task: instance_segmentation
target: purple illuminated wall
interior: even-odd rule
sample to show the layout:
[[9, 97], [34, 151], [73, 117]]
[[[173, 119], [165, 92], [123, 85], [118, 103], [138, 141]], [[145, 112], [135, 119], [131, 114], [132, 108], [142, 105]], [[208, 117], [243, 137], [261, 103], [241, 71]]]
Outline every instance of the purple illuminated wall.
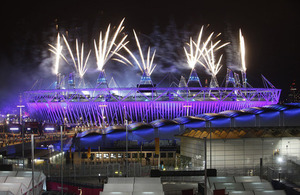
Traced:
[[102, 124], [104, 120], [106, 124], [123, 124], [124, 120], [124, 116], [130, 121], [144, 121], [148, 123], [154, 120], [163, 118], [166, 119], [173, 119], [182, 116], [193, 116], [204, 113], [215, 113], [227, 110], [239, 110], [250, 107], [261, 107], [273, 102], [261, 102], [255, 101], [251, 102], [243, 101], [230, 101], [226, 102], [210, 101], [201, 101], [197, 102], [189, 102], [190, 107], [186, 107], [186, 102], [108, 102], [104, 103], [96, 102], [92, 103], [78, 102], [61, 103], [57, 102], [51, 103], [27, 103], [31, 113], [35, 113], [36, 117], [42, 120], [48, 120], [51, 122], [62, 122], [63, 118], [66, 118], [68, 123], [93, 123]]
[[153, 87], [155, 88], [104, 88], [82, 89], [41, 90], [25, 92], [26, 101], [30, 112], [35, 118], [61, 124], [66, 117], [67, 122], [72, 124], [87, 123], [100, 125], [105, 124], [109, 125], [114, 124], [123, 124], [125, 118], [130, 121], [137, 122], [143, 121], [148, 123], [157, 119], [172, 119], [183, 116], [193, 116], [205, 113], [215, 113], [227, 110], [239, 110], [250, 107], [261, 107], [270, 104], [277, 104], [279, 99], [281, 90], [277, 89], [251, 88], [206, 88], [198, 87], [164, 88]]

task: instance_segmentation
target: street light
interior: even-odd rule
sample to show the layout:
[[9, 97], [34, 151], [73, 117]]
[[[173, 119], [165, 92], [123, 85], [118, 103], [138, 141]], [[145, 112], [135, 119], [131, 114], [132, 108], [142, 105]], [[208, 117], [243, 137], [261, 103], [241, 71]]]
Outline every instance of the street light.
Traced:
[[189, 116], [189, 108], [193, 106], [190, 105], [184, 105], [183, 107], [187, 109], [187, 113], [186, 116]]
[[104, 129], [105, 127], [105, 122], [104, 118], [105, 120], [104, 112], [104, 108], [108, 106], [104, 104], [98, 106], [101, 108], [102, 124], [102, 128]]
[[[23, 166], [23, 171], [24, 169], [24, 165], [25, 167], [24, 162], [24, 157], [25, 159], [24, 154], [24, 133], [22, 121], [22, 108], [26, 106], [22, 105], [19, 105], [17, 106], [20, 110], [20, 119], [19, 123], [20, 122], [22, 138], [22, 152]], [[21, 101], [20, 102], [21, 104]]]
[[124, 104], [124, 120], [126, 131], [126, 151], [125, 166], [126, 170], [125, 174], [126, 172], [126, 177], [128, 177], [128, 121], [126, 117], [126, 107]]

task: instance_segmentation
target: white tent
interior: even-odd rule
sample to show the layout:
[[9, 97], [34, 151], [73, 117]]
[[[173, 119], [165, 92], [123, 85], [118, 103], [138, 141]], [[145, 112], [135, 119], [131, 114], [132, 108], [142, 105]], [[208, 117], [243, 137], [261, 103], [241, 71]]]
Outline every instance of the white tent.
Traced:
[[108, 178], [108, 182], [107, 183], [111, 184], [115, 183], [116, 184], [133, 184], [134, 182], [134, 177], [119, 177], [115, 178]]
[[108, 178], [108, 183], [103, 185], [105, 186], [104, 187], [103, 192], [100, 192], [101, 195], [109, 195], [113, 194], [128, 195], [126, 194], [135, 195], [151, 194], [154, 195], [164, 195], [163, 189], [160, 178], [155, 178], [145, 177], [137, 178], [129, 177], [127, 178]]
[[[30, 171], [0, 171], [0, 192], [3, 194], [8, 194], [21, 195], [26, 193], [31, 194], [32, 192], [32, 172]], [[34, 172], [34, 177], [35, 175], [34, 182], [34, 188], [35, 194], [40, 194], [42, 190], [42, 188], [45, 183], [46, 178], [44, 174], [41, 172]]]
[[235, 183], [234, 177], [208, 177], [208, 183], [210, 188], [214, 188], [214, 185], [212, 184], [217, 183]]
[[243, 184], [241, 183], [214, 183], [215, 189], [225, 189], [227, 191], [243, 191], [244, 189]]
[[283, 190], [267, 190], [263, 191], [255, 191], [254, 194], [257, 195], [271, 195], [269, 194], [276, 195], [286, 195], [285, 191]]
[[0, 183], [5, 183], [5, 182], [7, 178], [7, 176], [0, 176]]
[[133, 190], [133, 184], [123, 184], [125, 183], [121, 184], [123, 183], [119, 184], [113, 183], [114, 184], [106, 183], [108, 184], [104, 184], [104, 187], [103, 192], [132, 192]]
[[161, 178], [159, 177], [137, 177], [139, 178], [135, 178], [135, 182], [133, 183], [138, 184], [150, 184], [148, 183], [155, 184], [161, 184]]
[[227, 194], [230, 195], [254, 195], [254, 192], [252, 191], [231, 191]]
[[273, 188], [271, 184], [272, 183], [266, 182], [244, 182], [243, 185], [246, 191], [247, 190], [254, 190], [258, 191], [269, 190], [273, 190]]
[[0, 176], [16, 176], [17, 172], [18, 171], [0, 171]]
[[8, 191], [0, 191], [0, 195], [14, 195], [12, 192]]
[[3, 192], [7, 192], [11, 193], [15, 195], [21, 195], [27, 192], [27, 189], [25, 185], [21, 183], [0, 183], [0, 191]]
[[261, 180], [259, 176], [234, 176], [235, 182], [238, 182], [236, 183], [241, 182], [261, 182]]
[[132, 192], [103, 192], [105, 191], [101, 192], [100, 191], [100, 195], [132, 195]]
[[149, 183], [147, 184], [134, 184], [133, 189], [133, 191], [138, 192], [163, 192], [163, 189], [162, 184], [153, 184]]
[[133, 192], [132, 195], [164, 195], [164, 192]]

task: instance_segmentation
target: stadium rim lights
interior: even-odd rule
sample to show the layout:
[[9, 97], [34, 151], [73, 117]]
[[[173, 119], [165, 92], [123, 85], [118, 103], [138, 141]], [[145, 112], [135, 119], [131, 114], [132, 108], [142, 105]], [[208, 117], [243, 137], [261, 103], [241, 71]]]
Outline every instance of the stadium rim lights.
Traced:
[[47, 131], [51, 131], [55, 130], [54, 127], [46, 127], [45, 130]]

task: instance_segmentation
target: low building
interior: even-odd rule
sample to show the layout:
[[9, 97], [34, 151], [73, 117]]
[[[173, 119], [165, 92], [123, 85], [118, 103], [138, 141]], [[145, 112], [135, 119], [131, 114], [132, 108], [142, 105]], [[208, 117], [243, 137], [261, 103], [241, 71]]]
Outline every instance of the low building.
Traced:
[[[207, 153], [206, 160], [208, 168], [214, 168], [218, 170], [218, 175], [257, 175], [266, 174], [265, 166], [279, 167], [283, 167], [288, 160], [297, 160], [300, 156], [300, 107], [274, 105], [273, 107], [265, 108], [252, 108], [253, 114], [234, 111], [229, 111], [225, 112], [229, 117], [214, 115], [209, 122], [211, 124], [219, 124], [218, 126], [193, 128], [187, 129], [183, 133], [178, 136], [181, 140], [180, 151], [181, 155], [189, 158], [191, 165], [196, 168], [203, 169], [205, 162], [205, 137], [206, 139], [206, 149]], [[231, 121], [235, 121], [235, 125], [230, 126]], [[221, 123], [221, 121], [229, 121], [229, 123]]]

